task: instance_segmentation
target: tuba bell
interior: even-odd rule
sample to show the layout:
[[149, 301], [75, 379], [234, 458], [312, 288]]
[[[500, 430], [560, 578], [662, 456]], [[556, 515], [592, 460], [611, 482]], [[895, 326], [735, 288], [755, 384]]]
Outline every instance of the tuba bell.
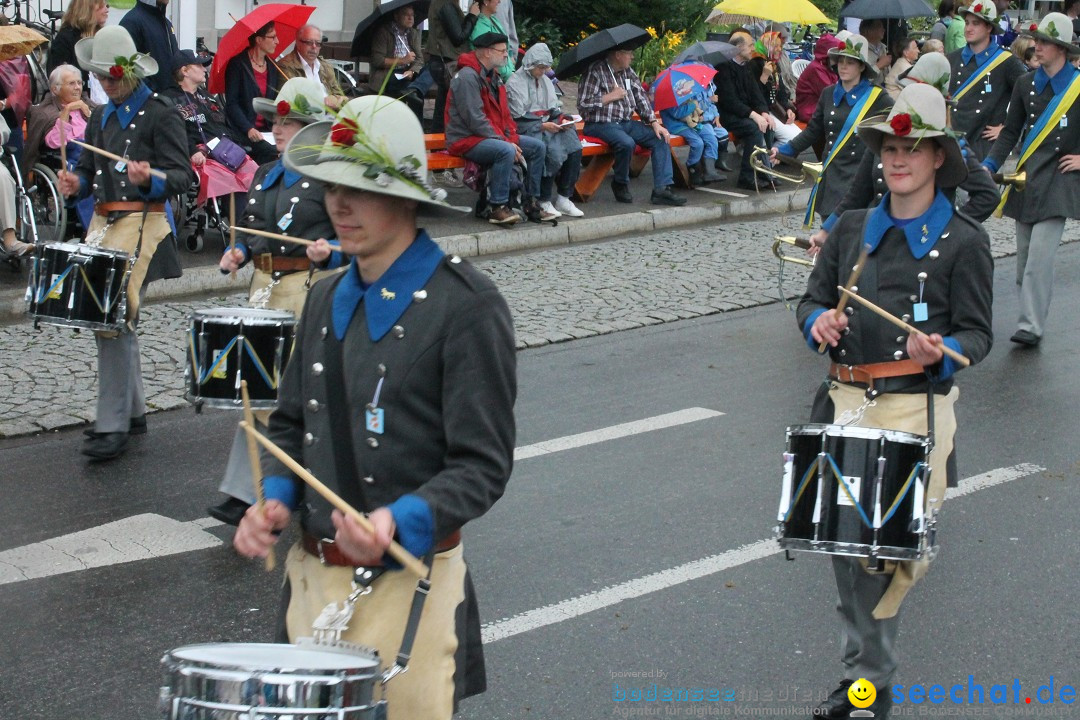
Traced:
[[813, 267], [815, 263], [815, 258], [808, 259], [784, 254], [781, 248], [781, 244], [789, 244], [807, 251], [811, 246], [809, 239], [790, 236], [776, 236], [772, 245], [772, 253], [782, 262], [791, 262], [809, 267]]
[[1022, 192], [1026, 184], [1026, 171], [1011, 173], [992, 173], [991, 176], [995, 183], [999, 185], [1010, 185], [1018, 192]]
[[769, 152], [766, 148], [756, 147], [751, 154], [750, 163], [755, 173], [759, 173], [774, 177], [795, 184], [801, 184], [808, 179], [815, 183], [823, 171], [823, 163], [817, 163], [803, 162], [789, 156], [778, 154], [777, 159], [780, 164], [799, 169], [800, 175], [787, 174], [767, 165], [762, 161], [762, 156], [767, 156]]

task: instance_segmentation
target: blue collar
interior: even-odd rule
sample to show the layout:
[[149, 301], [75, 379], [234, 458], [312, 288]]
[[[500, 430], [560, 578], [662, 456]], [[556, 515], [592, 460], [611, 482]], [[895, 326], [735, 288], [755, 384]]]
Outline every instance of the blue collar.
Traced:
[[303, 177], [301, 175], [285, 168], [280, 158], [263, 179], [261, 183], [264, 190], [273, 186], [279, 179], [283, 178], [283, 184], [285, 188], [290, 188]]
[[[954, 214], [953, 206], [939, 189], [931, 206], [924, 214], [907, 222], [901, 227], [914, 259], [921, 259], [933, 248]], [[872, 253], [876, 250], [881, 240], [888, 230], [895, 226], [899, 227], [888, 211], [891, 193], [886, 193], [879, 205], [872, 210], [868, 219], [864, 236], [864, 242]]]
[[1003, 49], [995, 43], [991, 41], [985, 50], [977, 54], [972, 51], [969, 45], [965, 45], [962, 49], [961, 55], [963, 64], [967, 65], [974, 57], [977, 67], [981, 67], [997, 53]]
[[148, 99], [153, 95], [153, 91], [144, 83], [140, 82], [132, 94], [119, 105], [111, 101], [106, 104], [102, 114], [101, 129], [105, 128], [106, 123], [111, 115], [115, 114], [121, 127], [126, 129], [132, 120], [142, 108]]
[[1055, 95], [1060, 94], [1066, 90], [1075, 74], [1080, 71], [1070, 63], [1066, 62], [1063, 67], [1056, 75], [1051, 78], [1041, 66], [1035, 70], [1034, 81], [1034, 86], [1037, 93], [1041, 94], [1045, 89], [1047, 84], [1050, 84]]
[[871, 84], [868, 80], [864, 78], [849, 92], [845, 92], [842, 83], [838, 82], [835, 84], [833, 94], [833, 102], [834, 106], [839, 107], [842, 101], [846, 101], [848, 105], [853, 107], [864, 94], [870, 90]]
[[332, 320], [335, 336], [338, 340], [342, 340], [361, 300], [364, 300], [368, 333], [372, 342], [380, 341], [411, 305], [414, 301], [413, 293], [422, 288], [436, 271], [444, 256], [444, 252], [430, 238], [425, 231], [420, 229], [415, 239], [378, 280], [370, 286], [364, 285], [360, 277], [357, 263], [354, 258], [336, 290], [332, 301]]

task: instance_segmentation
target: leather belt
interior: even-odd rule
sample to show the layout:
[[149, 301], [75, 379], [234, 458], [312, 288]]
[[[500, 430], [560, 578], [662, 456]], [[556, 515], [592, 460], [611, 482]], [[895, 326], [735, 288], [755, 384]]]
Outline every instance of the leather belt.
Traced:
[[[304, 530], [301, 537], [301, 546], [308, 553], [318, 558], [325, 565], [334, 566], [357, 567], [356, 563], [346, 556], [331, 539], [320, 539]], [[434, 552], [439, 553], [449, 550], [460, 544], [462, 535], [460, 530], [456, 530], [434, 546]]]
[[106, 202], [95, 204], [95, 210], [96, 214], [107, 217], [110, 213], [119, 212], [165, 212], [165, 204], [160, 202], [151, 203], [136, 201], [118, 201], [116, 202]]
[[845, 383], [857, 383], [873, 387], [875, 380], [914, 375], [925, 376], [925, 368], [912, 359], [857, 365], [847, 365], [832, 363], [829, 372], [830, 379]]
[[255, 256], [253, 261], [255, 268], [264, 273], [284, 273], [291, 272], [308, 271], [311, 266], [311, 261], [306, 257], [297, 257], [275, 256], [269, 253], [263, 253]]

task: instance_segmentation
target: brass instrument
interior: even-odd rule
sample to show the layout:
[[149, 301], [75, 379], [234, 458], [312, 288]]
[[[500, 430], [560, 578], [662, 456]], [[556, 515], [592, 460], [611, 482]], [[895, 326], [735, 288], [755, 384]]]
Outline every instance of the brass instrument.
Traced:
[[1026, 171], [1021, 171], [1017, 173], [992, 173], [991, 176], [995, 183], [999, 185], [1012, 185], [1017, 192], [1022, 192], [1026, 185]]
[[791, 306], [787, 299], [783, 284], [785, 263], [790, 262], [810, 267], [815, 266], [816, 256], [810, 258], [798, 257], [784, 254], [780, 244], [785, 243], [806, 250], [812, 246], [808, 239], [791, 236], [776, 236], [772, 245], [772, 252], [780, 261], [780, 266], [778, 274], [778, 290], [781, 301], [791, 310]]
[[788, 156], [777, 154], [778, 163], [797, 168], [801, 171], [798, 176], [790, 175], [779, 171], [765, 164], [761, 159], [761, 155], [767, 156], [769, 152], [766, 148], [756, 147], [751, 153], [750, 163], [755, 172], [774, 177], [795, 184], [800, 184], [808, 179], [815, 183], [823, 171], [823, 163], [803, 162]]

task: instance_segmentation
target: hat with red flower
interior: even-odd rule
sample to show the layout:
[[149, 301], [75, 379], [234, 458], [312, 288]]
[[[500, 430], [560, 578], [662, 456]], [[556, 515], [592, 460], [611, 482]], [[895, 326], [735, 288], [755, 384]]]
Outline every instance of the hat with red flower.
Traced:
[[944, 151], [946, 160], [936, 173], [936, 181], [939, 187], [955, 187], [965, 180], [968, 173], [967, 166], [956, 135], [947, 125], [946, 102], [940, 91], [930, 84], [916, 83], [903, 89], [887, 117], [879, 116], [864, 120], [857, 128], [859, 138], [874, 154], [880, 155], [884, 136], [909, 137], [918, 140], [933, 138]]
[[106, 26], [97, 32], [94, 36], [81, 39], [75, 44], [75, 54], [78, 63], [83, 70], [98, 75], [120, 79], [124, 78], [141, 79], [157, 74], [159, 67], [157, 62], [150, 56], [137, 51], [135, 44], [127, 30], [120, 26]]
[[963, 16], [971, 15], [983, 21], [991, 26], [991, 34], [1001, 34], [1003, 31], [1000, 26], [998, 12], [996, 6], [992, 0], [983, 0], [961, 8], [956, 12]]
[[427, 179], [427, 155], [423, 130], [415, 114], [401, 101], [380, 95], [370, 95], [349, 100], [332, 119], [318, 122], [302, 129], [290, 142], [282, 156], [285, 167], [306, 177], [326, 183], [412, 200], [434, 206], [447, 207], [445, 190], [431, 187]]
[[324, 88], [319, 82], [305, 77], [291, 78], [283, 84], [276, 97], [272, 99], [259, 97], [252, 99], [254, 111], [270, 120], [278, 117], [298, 121], [307, 125], [327, 118], [324, 103]]
[[869, 42], [864, 36], [857, 34], [852, 34], [845, 39], [841, 46], [828, 50], [828, 56], [832, 58], [847, 57], [855, 59], [862, 63], [864, 67], [863, 71], [866, 76], [872, 79], [877, 76], [878, 71], [869, 54]]
[[1058, 45], [1063, 48], [1071, 55], [1080, 55], [1080, 46], [1076, 45], [1072, 22], [1070, 18], [1062, 13], [1053, 12], [1047, 14], [1038, 24], [1032, 23], [1028, 29], [1021, 31], [1021, 34]]

